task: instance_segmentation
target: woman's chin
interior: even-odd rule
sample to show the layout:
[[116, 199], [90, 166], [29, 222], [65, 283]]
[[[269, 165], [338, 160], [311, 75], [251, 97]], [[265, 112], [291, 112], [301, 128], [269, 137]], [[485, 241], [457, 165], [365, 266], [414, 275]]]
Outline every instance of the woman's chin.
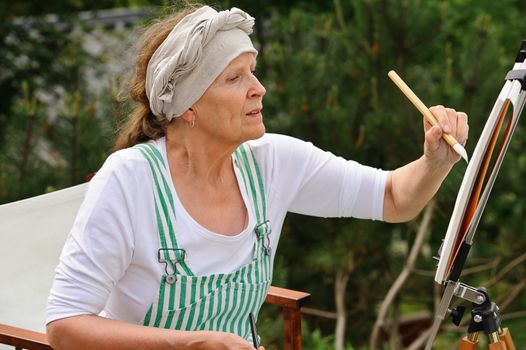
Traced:
[[243, 136], [244, 141], [253, 140], [261, 138], [265, 133], [266, 129], [263, 123], [260, 123], [260, 124], [256, 126], [252, 126], [248, 132]]
[[266, 129], [264, 124], [262, 123], [261, 122], [259, 129], [257, 133], [257, 137], [256, 135], [255, 139], [262, 137], [265, 133]]

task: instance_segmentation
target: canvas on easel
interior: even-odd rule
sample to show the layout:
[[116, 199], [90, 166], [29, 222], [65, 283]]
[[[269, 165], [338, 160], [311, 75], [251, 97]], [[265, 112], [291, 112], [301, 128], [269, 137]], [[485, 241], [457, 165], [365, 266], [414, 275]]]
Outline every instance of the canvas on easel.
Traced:
[[[474, 151], [462, 182], [441, 250], [435, 277], [435, 281], [440, 284], [446, 283], [462, 243], [467, 237], [469, 233], [474, 233], [499, 169], [524, 105], [525, 94], [523, 88], [524, 83], [517, 79], [506, 81], [492, 110]], [[521, 55], [522, 61], [515, 63], [512, 71], [526, 70], [526, 64]], [[513, 112], [506, 118], [509, 107]], [[492, 156], [495, 156], [492, 164]], [[502, 139], [498, 145], [499, 138]]]

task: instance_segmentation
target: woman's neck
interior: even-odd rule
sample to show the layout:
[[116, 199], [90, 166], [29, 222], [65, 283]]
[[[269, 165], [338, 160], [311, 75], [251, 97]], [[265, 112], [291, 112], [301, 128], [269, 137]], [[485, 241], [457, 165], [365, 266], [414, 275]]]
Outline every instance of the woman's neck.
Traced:
[[247, 209], [243, 199], [232, 163], [232, 154], [239, 145], [228, 143], [203, 132], [193, 129], [184, 123], [172, 123], [166, 133], [166, 151], [173, 183], [178, 197], [188, 213], [194, 220], [207, 229], [220, 234], [229, 235], [239, 234], [247, 225]]
[[185, 179], [200, 187], [215, 186], [219, 186], [230, 183], [234, 175], [231, 156], [237, 147], [237, 145], [230, 145], [212, 140], [210, 137], [204, 137], [197, 133], [193, 133], [189, 130], [184, 130], [187, 125], [179, 125], [180, 128], [168, 128], [166, 135], [166, 151], [171, 174], [181, 180]]

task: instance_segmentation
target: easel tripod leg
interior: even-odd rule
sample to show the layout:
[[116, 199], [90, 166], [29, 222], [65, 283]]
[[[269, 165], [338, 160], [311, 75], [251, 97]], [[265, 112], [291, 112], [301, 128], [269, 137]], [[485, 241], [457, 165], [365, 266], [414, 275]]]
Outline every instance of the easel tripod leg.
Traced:
[[488, 349], [493, 350], [509, 350], [506, 344], [503, 340], [501, 340], [499, 332], [497, 332], [499, 331], [488, 334], [489, 343], [488, 348]]
[[500, 340], [504, 342], [507, 348], [507, 350], [516, 350], [516, 348], [513, 342], [510, 331], [509, 332], [508, 328], [505, 328], [499, 332]]
[[488, 349], [491, 350], [509, 350], [504, 342], [499, 340], [498, 342], [489, 344]]
[[478, 338], [479, 332], [473, 332], [475, 333], [470, 333], [466, 336], [461, 339], [459, 346], [459, 350], [474, 350], [477, 348]]

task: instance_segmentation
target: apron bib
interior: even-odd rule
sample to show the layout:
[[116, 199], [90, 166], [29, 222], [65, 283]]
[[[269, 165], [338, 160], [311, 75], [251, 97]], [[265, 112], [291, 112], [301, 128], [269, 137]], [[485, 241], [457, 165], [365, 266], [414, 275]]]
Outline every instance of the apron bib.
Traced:
[[135, 146], [148, 161], [153, 177], [153, 188], [157, 223], [160, 245], [157, 258], [160, 263], [164, 265], [164, 271], [156, 297], [144, 318], [142, 325], [189, 331], [203, 330], [220, 331], [233, 333], [251, 341], [249, 313], [253, 313], [256, 318], [260, 308], [264, 301], [272, 280], [272, 263], [269, 236], [271, 231], [269, 222], [266, 218], [266, 207], [263, 184], [259, 168], [252, 152], [247, 145], [241, 144], [234, 154], [234, 162], [241, 172], [244, 185], [255, 210], [255, 216], [258, 223], [253, 230], [257, 237], [251, 262], [231, 273], [196, 276], [185, 262], [186, 252], [178, 246], [174, 231], [176, 216], [172, 194], [169, 185], [171, 176], [160, 152], [151, 144], [146, 143]]

